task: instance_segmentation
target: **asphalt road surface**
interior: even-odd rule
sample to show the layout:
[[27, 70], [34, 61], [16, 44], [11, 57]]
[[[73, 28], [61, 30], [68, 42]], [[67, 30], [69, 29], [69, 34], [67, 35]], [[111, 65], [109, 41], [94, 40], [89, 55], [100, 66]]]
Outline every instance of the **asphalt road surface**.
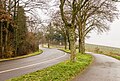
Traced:
[[52, 49], [42, 48], [43, 52], [42, 54], [26, 58], [14, 60], [2, 62], [0, 62], [0, 81], [4, 81], [4, 80], [15, 77], [25, 74], [36, 71], [37, 70], [39, 70], [53, 65], [63, 61], [69, 59], [69, 55], [61, 51], [56, 49]]
[[85, 71], [81, 74], [80, 74], [75, 78], [71, 81], [120, 81], [120, 61], [111, 57], [99, 54], [91, 53], [95, 58], [95, 59], [92, 65]]

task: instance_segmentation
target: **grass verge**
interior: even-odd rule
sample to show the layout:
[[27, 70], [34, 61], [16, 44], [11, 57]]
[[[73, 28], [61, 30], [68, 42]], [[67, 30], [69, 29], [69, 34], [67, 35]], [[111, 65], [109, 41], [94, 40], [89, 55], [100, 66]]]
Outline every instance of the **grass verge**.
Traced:
[[103, 54], [111, 57], [112, 57], [116, 59], [120, 60], [120, 55], [110, 54]]
[[7, 80], [8, 81], [67, 81], [73, 79], [77, 74], [81, 72], [86, 68], [87, 68], [88, 65], [91, 64], [91, 63], [93, 59], [94, 58], [90, 55], [86, 54], [82, 54], [78, 53], [76, 58], [76, 62], [75, 63], [71, 62], [68, 60], [52, 66], [44, 69], [43, 70], [39, 70], [35, 72], [27, 74], [26, 74], [22, 76]]
[[40, 50], [39, 51], [29, 54], [21, 56], [19, 56], [12, 58], [0, 59], [0, 62], [3, 61], [13, 60], [18, 59], [24, 58], [37, 55], [42, 53], [44, 51]]
[[120, 48], [112, 47], [99, 45], [90, 44], [86, 44], [86, 50], [92, 52], [100, 54], [103, 54], [117, 59], [120, 60]]
[[67, 53], [70, 53], [70, 50], [68, 49], [60, 48], [58, 49]]

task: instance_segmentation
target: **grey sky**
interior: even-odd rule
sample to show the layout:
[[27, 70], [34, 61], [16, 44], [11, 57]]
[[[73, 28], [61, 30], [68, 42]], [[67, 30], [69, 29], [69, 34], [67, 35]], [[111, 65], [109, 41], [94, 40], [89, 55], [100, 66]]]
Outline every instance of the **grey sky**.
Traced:
[[[112, 23], [111, 23], [110, 27], [110, 31], [108, 32], [103, 33], [100, 35], [99, 35], [94, 32], [93, 32], [89, 35], [92, 36], [88, 39], [86, 39], [86, 43], [88, 43], [102, 45], [110, 46], [115, 47], [120, 47], [120, 15], [118, 21], [117, 19]], [[120, 2], [116, 4], [119, 6], [117, 6], [120, 11]]]
[[[92, 36], [88, 39], [86, 39], [86, 43], [96, 44], [99, 45], [103, 45], [115, 47], [120, 47], [120, 35], [119, 37], [120, 33], [120, 17], [119, 15], [119, 20], [116, 19], [113, 23], [111, 23], [110, 27], [110, 31], [103, 33], [100, 35], [99, 35], [95, 32], [93, 32], [89, 35]], [[42, 20], [48, 20], [51, 18], [47, 15], [49, 14], [45, 15], [46, 14], [41, 11], [42, 10], [37, 10], [36, 14], [37, 13], [38, 13]], [[120, 9], [120, 2], [116, 3], [119, 11]], [[51, 2], [52, 5], [54, 2]]]

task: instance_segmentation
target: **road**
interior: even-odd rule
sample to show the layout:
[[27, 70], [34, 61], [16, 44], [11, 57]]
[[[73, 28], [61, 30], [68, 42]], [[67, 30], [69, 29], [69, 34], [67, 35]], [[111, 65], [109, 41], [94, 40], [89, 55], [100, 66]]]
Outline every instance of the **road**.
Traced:
[[64, 53], [64, 52], [61, 51], [56, 49], [52, 49], [42, 48], [43, 52], [42, 54], [26, 58], [14, 60], [2, 62], [0, 62], [0, 81], [3, 81], [7, 79], [19, 76], [25, 74], [36, 71], [37, 70], [39, 70], [45, 68], [49, 66], [51, 66], [67, 59], [69, 59], [69, 55]]
[[120, 81], [120, 61], [111, 57], [99, 54], [91, 53], [89, 53], [93, 55], [95, 59], [92, 65], [85, 71], [81, 74], [80, 74], [75, 78], [71, 81]]

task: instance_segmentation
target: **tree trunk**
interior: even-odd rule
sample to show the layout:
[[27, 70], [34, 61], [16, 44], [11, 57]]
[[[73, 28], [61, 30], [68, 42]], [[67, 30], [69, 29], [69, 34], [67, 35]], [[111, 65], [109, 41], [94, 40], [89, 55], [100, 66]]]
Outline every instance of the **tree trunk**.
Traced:
[[81, 40], [80, 33], [80, 29], [78, 29], [79, 37], [79, 45], [78, 50], [79, 48], [79, 54], [81, 51]]
[[79, 53], [83, 53], [83, 49], [82, 42], [83, 38], [82, 40], [83, 32], [83, 30], [81, 20], [79, 23], [78, 34], [79, 32]]
[[85, 36], [84, 38], [85, 31], [85, 27], [86, 23], [84, 22], [83, 24], [80, 20], [78, 24], [79, 26], [78, 30], [79, 36], [79, 53], [84, 54], [85, 52]]
[[81, 39], [79, 37], [79, 48], [78, 46], [79, 50], [79, 54], [81, 51]]
[[11, 9], [11, 0], [9, 0], [8, 12], [10, 15]]
[[82, 53], [83, 55], [84, 51], [83, 49], [84, 49], [83, 45], [83, 41], [84, 41], [82, 36], [82, 32], [80, 28], [79, 31], [79, 53]]
[[8, 28], [9, 24], [7, 20], [7, 23], [6, 31], [5, 40], [5, 54], [7, 52], [8, 40]]
[[18, 43], [17, 38], [18, 40], [17, 35], [18, 37], [17, 33], [17, 29], [15, 29], [15, 56], [17, 56], [17, 53], [18, 49], [17, 51], [18, 45]]
[[44, 39], [42, 35], [42, 41], [41, 39], [42, 47], [44, 47], [44, 40], [43, 42]]
[[83, 25], [80, 21], [78, 30], [79, 36], [79, 53], [84, 54], [85, 52], [85, 39], [84, 35], [85, 27], [85, 22]]
[[6, 12], [6, 0], [4, 0], [4, 9]]
[[0, 22], [0, 57], [2, 57], [3, 51], [2, 46], [3, 42], [3, 38], [2, 27], [2, 22]]
[[48, 48], [50, 48], [50, 40], [48, 40]]
[[85, 38], [83, 38], [83, 55], [85, 52]]
[[66, 50], [67, 48], [67, 38], [65, 34], [64, 39], [64, 44]]
[[14, 20], [16, 20], [16, 11], [17, 7], [16, 9], [17, 5], [16, 0], [14, 0], [14, 13], [13, 17], [14, 15]]
[[85, 52], [85, 46], [84, 42], [85, 40], [81, 37], [79, 37], [79, 53], [84, 54]]
[[75, 63], [76, 51], [75, 38], [75, 27], [73, 26], [69, 28], [69, 36], [70, 44], [70, 48], [71, 54], [70, 59], [73, 63], [74, 61]]
[[85, 52], [85, 32], [86, 22], [84, 19], [83, 26], [82, 30], [83, 28], [82, 33], [82, 54], [86, 53]]
[[68, 47], [70, 51], [70, 41], [69, 32], [70, 31], [66, 30], [67, 39], [66, 42], [68, 39]]
[[85, 52], [85, 45], [84, 41], [86, 40], [79, 38], [79, 53], [84, 54]]

